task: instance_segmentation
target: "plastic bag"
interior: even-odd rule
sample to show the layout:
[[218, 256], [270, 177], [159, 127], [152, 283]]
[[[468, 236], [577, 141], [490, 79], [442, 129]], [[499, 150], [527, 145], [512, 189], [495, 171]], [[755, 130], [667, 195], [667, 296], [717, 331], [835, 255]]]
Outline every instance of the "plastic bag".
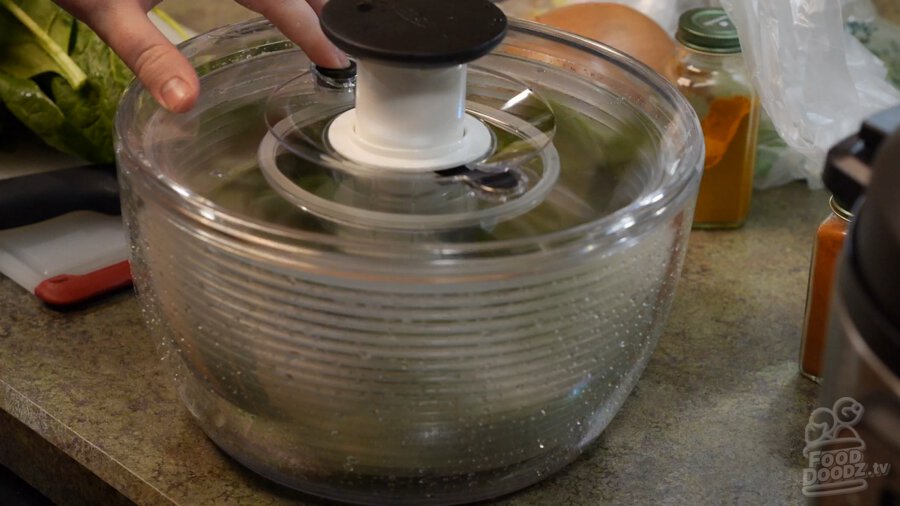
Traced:
[[887, 70], [884, 64], [844, 29], [844, 9], [852, 9], [856, 12], [871, 6], [868, 0], [720, 0], [737, 27], [745, 59], [764, 108], [778, 133], [792, 150], [769, 154], [776, 159], [765, 174], [758, 174], [757, 186], [772, 186], [804, 177], [812, 187], [822, 187], [820, 178], [825, 156], [829, 147], [858, 129], [864, 117], [900, 102], [900, 92], [886, 80]]

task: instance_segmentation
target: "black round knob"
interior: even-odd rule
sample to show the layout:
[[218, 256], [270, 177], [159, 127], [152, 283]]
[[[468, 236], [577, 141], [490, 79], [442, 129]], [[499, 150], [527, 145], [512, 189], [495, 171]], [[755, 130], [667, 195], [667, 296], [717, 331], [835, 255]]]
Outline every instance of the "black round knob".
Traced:
[[355, 57], [412, 66], [440, 66], [466, 63], [486, 54], [502, 41], [507, 29], [507, 18], [501, 10], [488, 0], [329, 0], [322, 9], [320, 17], [324, 33], [342, 50]]

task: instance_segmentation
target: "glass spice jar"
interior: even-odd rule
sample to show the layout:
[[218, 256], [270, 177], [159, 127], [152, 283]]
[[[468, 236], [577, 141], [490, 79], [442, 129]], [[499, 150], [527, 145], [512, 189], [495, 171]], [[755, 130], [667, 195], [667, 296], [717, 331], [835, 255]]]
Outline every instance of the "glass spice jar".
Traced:
[[801, 348], [800, 365], [801, 373], [808, 378], [819, 381], [824, 366], [824, 353], [829, 319], [828, 315], [837, 259], [842, 249], [852, 214], [832, 196], [830, 200], [831, 213], [819, 226], [813, 248]]
[[679, 44], [675, 57], [668, 70], [668, 76], [692, 105], [700, 118], [706, 146], [705, 166], [695, 210], [693, 224], [695, 228], [735, 228], [743, 225], [749, 212], [755, 163], [759, 116], [759, 99], [752, 86], [744, 63], [736, 29], [722, 8], [699, 8], [686, 11], [680, 16], [677, 37]]
[[[824, 353], [827, 343], [827, 336], [832, 325], [830, 314], [832, 286], [835, 282], [837, 258], [842, 250], [847, 230], [854, 217], [851, 211], [866, 191], [872, 170], [875, 155], [884, 141], [894, 132], [900, 129], [900, 104], [866, 118], [859, 131], [834, 145], [828, 152], [822, 174], [822, 181], [831, 193], [831, 214], [818, 229], [813, 250], [806, 309], [802, 335], [800, 358], [800, 371], [802, 375], [815, 381], [820, 381], [823, 371]], [[889, 263], [894, 259], [884, 259]]]

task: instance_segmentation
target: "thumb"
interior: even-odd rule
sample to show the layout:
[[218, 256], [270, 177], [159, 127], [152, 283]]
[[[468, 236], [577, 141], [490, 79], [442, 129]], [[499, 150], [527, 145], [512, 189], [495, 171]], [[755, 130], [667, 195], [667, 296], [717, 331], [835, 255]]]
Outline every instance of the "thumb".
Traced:
[[285, 36], [299, 45], [314, 63], [330, 68], [343, 68], [349, 65], [348, 57], [330, 42], [322, 31], [316, 9], [321, 10], [325, 0], [244, 0], [238, 0], [242, 5], [263, 15], [271, 21]]
[[192, 108], [199, 94], [199, 81], [195, 71], [188, 61], [177, 49], [152, 23], [137, 2], [120, 0], [109, 4], [104, 8], [87, 16], [87, 22], [97, 32], [134, 72], [137, 77], [156, 100], [164, 107], [173, 112], [184, 112]]

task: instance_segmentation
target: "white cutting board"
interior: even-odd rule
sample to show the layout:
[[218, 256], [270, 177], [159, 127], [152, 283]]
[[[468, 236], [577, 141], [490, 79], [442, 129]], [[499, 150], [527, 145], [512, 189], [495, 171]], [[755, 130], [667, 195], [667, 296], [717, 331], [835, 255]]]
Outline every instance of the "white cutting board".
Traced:
[[[127, 267], [120, 264], [118, 279], [103, 274], [104, 269], [128, 261], [128, 243], [120, 216], [111, 216], [91, 211], [76, 211], [34, 224], [0, 231], [0, 272], [28, 291], [34, 293], [47, 302], [55, 304], [72, 304], [123, 286], [122, 268], [127, 275]], [[58, 153], [42, 145], [34, 144], [20, 145], [13, 153], [0, 153], [0, 179], [9, 178], [83, 165], [84, 161], [72, 156]], [[67, 274], [75, 282], [67, 285], [61, 282], [47, 290], [39, 288], [44, 282]], [[101, 275], [91, 275], [99, 271]]]
[[0, 272], [27, 290], [33, 292], [43, 281], [63, 274], [83, 276], [128, 259], [128, 244], [120, 216], [110, 216], [88, 211], [76, 211], [38, 223], [9, 230], [0, 231]]

